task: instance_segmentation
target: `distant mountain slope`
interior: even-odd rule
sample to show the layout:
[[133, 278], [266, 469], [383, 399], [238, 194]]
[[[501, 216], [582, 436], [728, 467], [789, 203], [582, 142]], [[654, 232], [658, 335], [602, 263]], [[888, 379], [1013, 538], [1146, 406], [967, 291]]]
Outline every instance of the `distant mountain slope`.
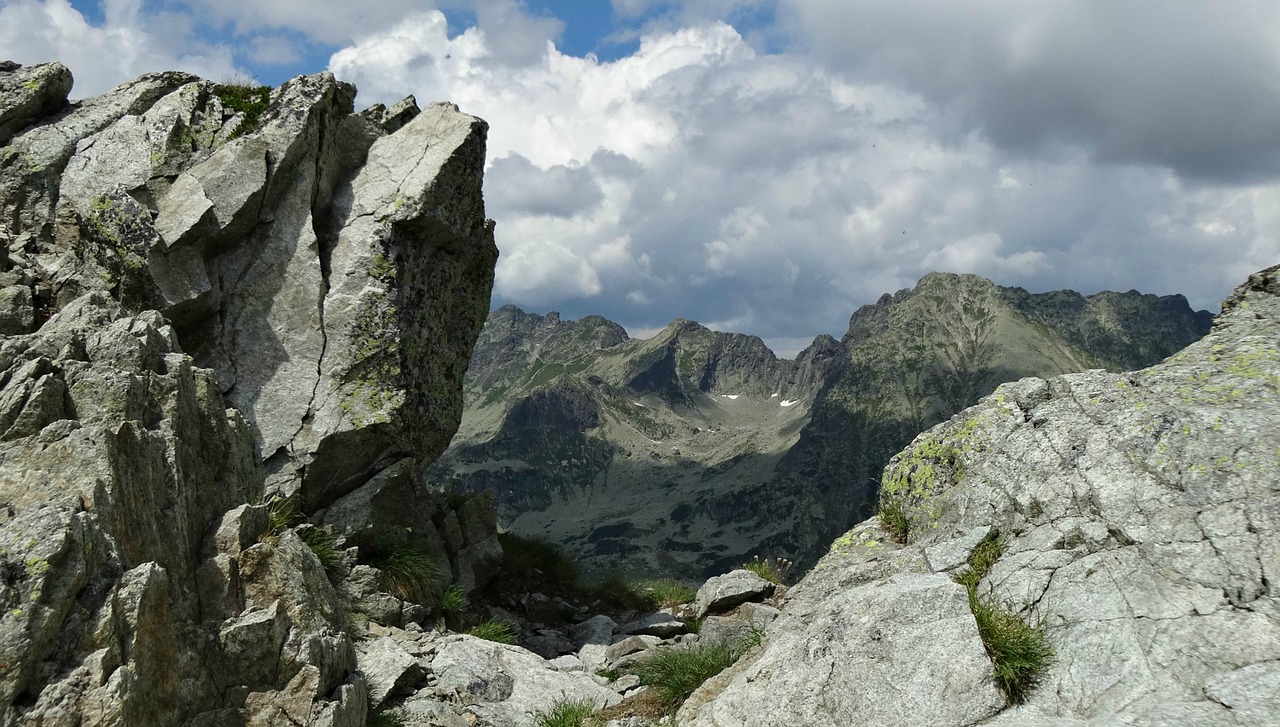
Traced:
[[716, 332], [680, 319], [649, 340], [631, 340], [620, 326], [596, 315], [576, 321], [525, 313], [510, 305], [492, 312], [476, 347], [465, 387], [466, 411], [455, 442], [426, 475], [433, 484], [494, 492], [503, 520], [512, 528], [558, 541], [586, 563], [603, 568], [621, 565], [684, 573], [714, 573], [755, 553], [786, 555], [808, 563], [838, 534], [867, 514], [883, 465], [917, 433], [972, 403], [1004, 381], [1097, 368], [1125, 370], [1155, 363], [1206, 334], [1213, 318], [1206, 312], [1193, 312], [1181, 296], [1104, 293], [1087, 297], [1068, 291], [1035, 295], [969, 275], [930, 274], [915, 286], [857, 310], [842, 341], [822, 335], [794, 361], [779, 359], [756, 337]]
[[800, 524], [765, 545], [766, 549], [796, 553], [806, 562], [837, 534], [871, 514], [883, 468], [915, 435], [970, 405], [1002, 383], [1030, 376], [1043, 377], [1092, 369], [1124, 371], [1152, 365], [1206, 335], [1212, 324], [1212, 314], [1192, 311], [1184, 297], [1105, 292], [1086, 297], [1072, 291], [1031, 294], [1020, 288], [1004, 288], [978, 276], [935, 273], [923, 277], [913, 289], [899, 291], [855, 312], [841, 344], [845, 354], [840, 371], [832, 373], [832, 385], [821, 392], [799, 441], [789, 452], [764, 490], [777, 505], [766, 517]]

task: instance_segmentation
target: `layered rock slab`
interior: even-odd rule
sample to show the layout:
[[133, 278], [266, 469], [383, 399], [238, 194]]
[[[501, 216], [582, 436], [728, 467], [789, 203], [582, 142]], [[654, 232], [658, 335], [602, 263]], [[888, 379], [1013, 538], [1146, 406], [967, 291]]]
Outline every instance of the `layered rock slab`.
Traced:
[[[1270, 693], [1280, 642], [1275, 572], [1280, 566], [1280, 459], [1280, 267], [1256, 274], [1227, 300], [1212, 333], [1160, 365], [1130, 374], [1092, 372], [1006, 384], [972, 408], [921, 436], [888, 465], [883, 486], [908, 513], [908, 543], [900, 546], [873, 519], [850, 531], [791, 593], [782, 616], [767, 630], [761, 655], [730, 670], [712, 694], [697, 695], [685, 716], [692, 725], [739, 725], [756, 708], [812, 715], [815, 724], [858, 723], [879, 711], [858, 703], [856, 689], [828, 685], [830, 671], [811, 667], [819, 642], [813, 634], [827, 631], [835, 649], [854, 649], [865, 634], [845, 627], [867, 610], [847, 606], [908, 577], [945, 580], [960, 560], [988, 528], [1000, 533], [1006, 549], [977, 591], [1043, 625], [1056, 656], [1027, 702], [996, 715], [984, 696], [969, 696], [951, 706], [968, 713], [966, 724], [1095, 726], [1117, 724], [1245, 725], [1280, 720]], [[945, 663], [936, 657], [888, 653], [869, 673], [892, 673], [897, 684]], [[922, 690], [886, 689], [877, 708], [914, 715]], [[945, 633], [947, 618], [919, 624], [923, 632]]]

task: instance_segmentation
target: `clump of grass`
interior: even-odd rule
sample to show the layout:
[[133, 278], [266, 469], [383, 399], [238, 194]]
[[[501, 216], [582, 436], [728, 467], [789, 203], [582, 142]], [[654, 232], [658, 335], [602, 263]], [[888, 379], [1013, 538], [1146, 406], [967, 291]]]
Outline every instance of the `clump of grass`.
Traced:
[[308, 546], [326, 571], [332, 571], [340, 564], [341, 560], [335, 537], [327, 528], [317, 527], [299, 528], [299, 536]]
[[405, 601], [422, 602], [430, 600], [437, 592], [443, 576], [443, 572], [437, 560], [429, 553], [409, 544], [402, 544], [375, 553], [370, 563], [381, 571], [381, 585], [390, 593]]
[[998, 532], [993, 530], [983, 537], [972, 549], [967, 560], [968, 566], [965, 570], [960, 572], [953, 576], [954, 581], [970, 589], [976, 588], [980, 581], [988, 575], [991, 569], [1003, 554], [1004, 544]]
[[656, 607], [672, 607], [682, 604], [692, 602], [696, 596], [696, 591], [684, 583], [671, 579], [655, 579], [640, 582], [636, 590], [647, 597]]
[[1008, 607], [997, 604], [994, 600], [977, 596], [975, 588], [969, 591], [970, 606], [977, 622], [979, 633], [993, 664], [997, 684], [1013, 704], [1023, 704], [1032, 690], [1042, 682], [1044, 673], [1053, 660], [1053, 651], [1047, 640], [1042, 624], [1030, 624]]
[[743, 569], [750, 571], [775, 584], [782, 584], [792, 566], [792, 562], [784, 558], [771, 558], [761, 559], [757, 554], [752, 561], [739, 566]]
[[590, 586], [586, 591], [587, 595], [613, 603], [624, 608], [638, 611], [647, 610], [655, 607], [655, 602], [651, 595], [645, 591], [640, 582], [628, 578], [616, 572], [612, 572], [607, 574]]
[[270, 102], [271, 87], [259, 85], [253, 79], [239, 77], [215, 86], [214, 92], [221, 101], [224, 108], [243, 115], [241, 122], [233, 133], [232, 138], [238, 137], [256, 130], [261, 124], [261, 116]]
[[471, 491], [450, 488], [445, 493], [446, 506], [450, 509], [456, 511], [462, 508], [474, 495]]
[[268, 523], [267, 531], [262, 536], [269, 537], [277, 536], [293, 523], [298, 517], [295, 501], [291, 498], [273, 494], [266, 502], [267, 507]]
[[622, 676], [622, 672], [617, 669], [609, 669], [605, 668], [597, 671], [595, 675], [605, 678], [611, 683], [616, 681]]
[[554, 703], [550, 709], [545, 711], [540, 710], [532, 714], [534, 727], [584, 727], [589, 724], [597, 710], [591, 700], [561, 700]]
[[490, 619], [477, 625], [468, 631], [468, 635], [502, 644], [513, 644], [517, 643], [515, 628], [511, 622], [499, 619]]
[[1006, 605], [1002, 605], [989, 596], [979, 596], [978, 585], [987, 575], [1003, 553], [1004, 545], [998, 533], [992, 530], [975, 546], [969, 555], [968, 568], [952, 577], [956, 582], [966, 587], [970, 607], [975, 617], [980, 637], [988, 654], [992, 661], [997, 684], [1013, 704], [1022, 704], [1040, 682], [1054, 655], [1042, 625], [1029, 623]]
[[652, 688], [666, 708], [673, 712], [704, 682], [730, 666], [759, 641], [757, 635], [735, 643], [722, 644], [699, 644], [689, 647], [676, 647], [655, 649], [653, 653], [635, 664], [632, 670], [640, 679], [642, 684]]
[[905, 507], [896, 497], [886, 495], [882, 488], [878, 505], [877, 516], [882, 527], [887, 531], [894, 540], [900, 543], [907, 543], [909, 534], [909, 521]]
[[560, 548], [544, 540], [508, 533], [498, 533], [499, 541], [503, 548], [506, 567], [511, 571], [518, 573], [529, 573], [536, 570], [556, 584], [568, 588], [576, 588], [579, 580], [579, 573], [577, 567], [564, 553]]
[[439, 602], [439, 607], [441, 611], [448, 615], [454, 615], [463, 613], [469, 608], [470, 603], [465, 590], [459, 584], [454, 584], [447, 587], [440, 597]]

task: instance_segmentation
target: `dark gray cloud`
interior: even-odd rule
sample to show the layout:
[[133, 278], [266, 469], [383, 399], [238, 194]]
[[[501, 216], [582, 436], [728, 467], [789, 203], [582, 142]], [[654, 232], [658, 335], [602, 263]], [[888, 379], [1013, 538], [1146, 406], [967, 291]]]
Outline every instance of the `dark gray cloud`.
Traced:
[[603, 192], [590, 171], [580, 167], [575, 168], [557, 164], [547, 169], [539, 168], [517, 153], [494, 161], [486, 173], [485, 188], [490, 214], [502, 217], [512, 214], [549, 215], [568, 217], [587, 212], [603, 201]]
[[1102, 162], [1166, 165], [1185, 177], [1235, 181], [1270, 177], [1280, 172], [1280, 8], [1273, 0], [1133, 0], [996, 0], [978, 3], [955, 0], [782, 0], [780, 12], [793, 31], [793, 40], [852, 79], [901, 85], [984, 129], [998, 145], [1024, 152], [1060, 143], [1085, 145]]

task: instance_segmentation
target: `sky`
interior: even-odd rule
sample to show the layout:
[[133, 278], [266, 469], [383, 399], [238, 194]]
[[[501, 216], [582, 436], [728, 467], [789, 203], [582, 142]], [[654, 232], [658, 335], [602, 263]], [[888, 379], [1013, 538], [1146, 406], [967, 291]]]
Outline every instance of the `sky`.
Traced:
[[415, 95], [420, 104], [447, 99], [490, 123], [485, 193], [500, 250], [493, 301], [573, 318], [600, 313], [642, 336], [681, 316], [720, 330], [757, 334], [781, 354], [792, 355], [821, 333], [843, 335], [852, 311], [933, 271], [972, 273], [1035, 292], [1060, 289], [1183, 293], [1195, 308], [1212, 309], [1251, 272], [1280, 262], [1280, 4], [1272, 0], [570, 0], [0, 0], [0, 57], [27, 63], [60, 60], [74, 71], [77, 97], [91, 96], [145, 72], [181, 68], [217, 81], [246, 76], [274, 85], [296, 74], [328, 71], [359, 86], [358, 107]]

